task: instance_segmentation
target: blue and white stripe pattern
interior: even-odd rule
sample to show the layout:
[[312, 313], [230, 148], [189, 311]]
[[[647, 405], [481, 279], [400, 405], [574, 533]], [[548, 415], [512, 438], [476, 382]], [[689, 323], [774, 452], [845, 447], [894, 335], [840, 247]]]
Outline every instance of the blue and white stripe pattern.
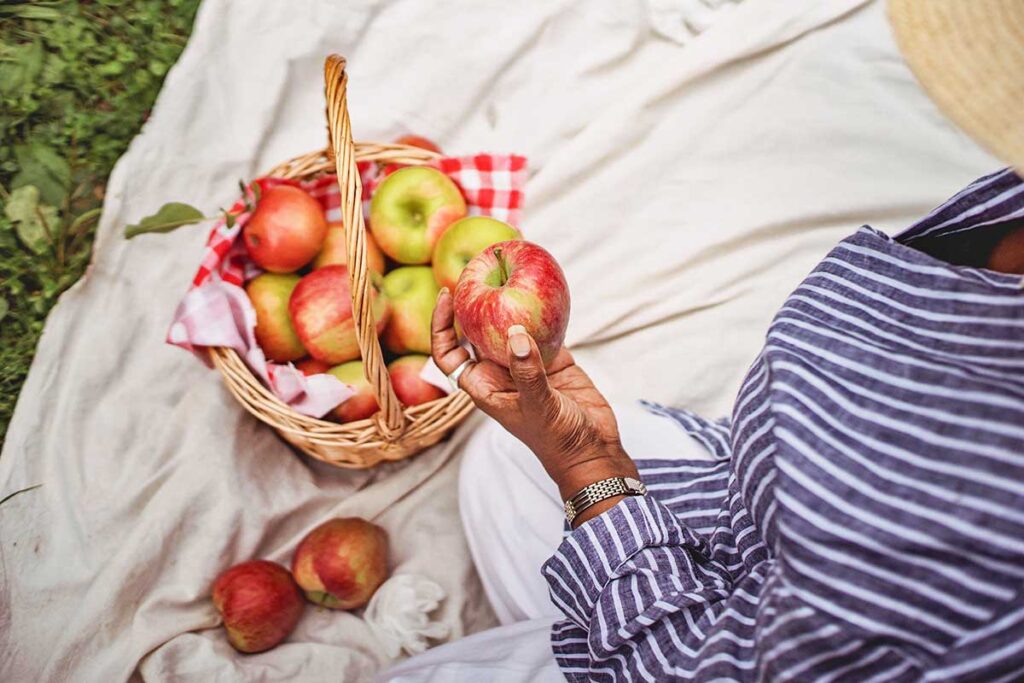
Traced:
[[645, 498], [629, 498], [570, 533], [543, 569], [554, 602], [567, 617], [553, 629], [553, 650], [568, 680], [958, 681], [1024, 681], [1024, 291], [1021, 277], [947, 263], [919, 249], [982, 238], [1024, 214], [1024, 181], [1008, 170], [979, 180], [895, 240], [867, 226], [840, 243], [792, 294], [769, 328], [765, 346], [739, 392], [730, 423], [705, 421], [690, 413], [654, 406], [650, 408], [677, 420], [717, 456], [713, 462], [640, 462], [640, 472], [652, 492]]

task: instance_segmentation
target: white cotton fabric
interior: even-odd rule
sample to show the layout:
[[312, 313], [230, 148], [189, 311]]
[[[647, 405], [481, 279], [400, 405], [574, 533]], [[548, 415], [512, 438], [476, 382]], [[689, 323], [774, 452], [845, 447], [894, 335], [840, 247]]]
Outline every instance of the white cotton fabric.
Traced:
[[555, 618], [542, 617], [491, 629], [434, 649], [405, 661], [377, 676], [373, 683], [564, 683], [564, 678], [551, 652], [550, 635]]
[[321, 63], [332, 50], [350, 57], [352, 122], [357, 138], [387, 140], [410, 130], [433, 138], [452, 153], [488, 150], [526, 154], [531, 164], [523, 232], [550, 250], [564, 266], [574, 300], [568, 340], [601, 389], [623, 403], [638, 397], [684, 405], [709, 415], [724, 413], [776, 307], [828, 248], [863, 222], [896, 232], [971, 180], [1000, 165], [952, 127], [917, 87], [894, 47], [880, 1], [750, 0], [715, 7], [713, 21], [687, 41], [674, 40], [655, 21], [665, 2], [541, 0], [424, 3], [413, 0], [206, 1], [183, 57], [170, 73], [151, 118], [111, 176], [92, 267], [51, 313], [0, 458], [0, 493], [43, 483], [0, 507], [0, 680], [367, 680], [390, 661], [360, 614], [307, 609], [295, 634], [280, 648], [255, 656], [238, 656], [227, 646], [208, 596], [212, 579], [231, 564], [258, 557], [287, 563], [302, 534], [332, 515], [363, 515], [388, 529], [395, 572], [422, 574], [448, 594], [435, 617], [457, 638], [496, 624], [472, 566], [457, 514], [457, 456], [476, 419], [458, 430], [452, 440], [410, 461], [365, 472], [341, 471], [300, 457], [235, 403], [215, 373], [162, 338], [203, 251], [206, 227], [123, 241], [123, 227], [174, 199], [212, 210], [233, 198], [237, 180], [325, 144]]
[[442, 639], [448, 636], [449, 626], [441, 622], [433, 621], [432, 616], [446, 596], [442, 587], [430, 579], [414, 574], [398, 574], [391, 577], [378, 588], [366, 606], [362, 616], [383, 646], [388, 657], [393, 658], [404, 652], [410, 655], [422, 653], [431, 645], [429, 641]]

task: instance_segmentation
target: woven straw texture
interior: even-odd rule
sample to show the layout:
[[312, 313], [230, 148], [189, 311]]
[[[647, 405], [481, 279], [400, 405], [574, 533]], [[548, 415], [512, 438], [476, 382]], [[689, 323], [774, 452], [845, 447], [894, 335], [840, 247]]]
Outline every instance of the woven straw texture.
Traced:
[[237, 353], [229, 348], [210, 348], [211, 360], [222, 375], [229, 390], [249, 412], [273, 428], [287, 441], [315, 458], [340, 467], [367, 468], [382, 462], [406, 458], [437, 442], [472, 411], [472, 402], [464, 392], [458, 391], [444, 398], [406, 409], [398, 401], [389, 379], [371, 310], [371, 281], [366, 257], [365, 228], [362, 205], [362, 185], [356, 162], [373, 161], [411, 165], [423, 164], [440, 156], [434, 152], [403, 145], [353, 142], [347, 104], [347, 79], [345, 58], [333, 54], [325, 62], [325, 83], [329, 145], [327, 149], [296, 157], [273, 168], [265, 175], [293, 179], [306, 179], [335, 171], [341, 192], [341, 211], [345, 230], [355, 328], [367, 379], [372, 387], [381, 410], [370, 419], [340, 424], [299, 414], [274, 396], [251, 372]]
[[889, 15], [899, 45], [908, 63], [927, 92], [948, 117], [991, 152], [1024, 173], [1024, 117], [1020, 114], [1024, 99], [1024, 0], [890, 0]]

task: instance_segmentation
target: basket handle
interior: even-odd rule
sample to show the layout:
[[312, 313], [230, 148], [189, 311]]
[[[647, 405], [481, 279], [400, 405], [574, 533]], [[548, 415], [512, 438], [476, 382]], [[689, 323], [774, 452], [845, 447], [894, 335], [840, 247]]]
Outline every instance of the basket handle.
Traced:
[[405, 430], [405, 419], [402, 407], [393, 390], [384, 360], [373, 317], [370, 272], [366, 257], [365, 228], [362, 204], [362, 182], [357, 166], [347, 103], [346, 59], [333, 53], [327, 57], [324, 68], [329, 144], [329, 155], [334, 159], [341, 196], [341, 213], [346, 242], [346, 249], [356, 335], [363, 362], [365, 375], [373, 390], [380, 408], [375, 419], [382, 436], [387, 440], [396, 440]]

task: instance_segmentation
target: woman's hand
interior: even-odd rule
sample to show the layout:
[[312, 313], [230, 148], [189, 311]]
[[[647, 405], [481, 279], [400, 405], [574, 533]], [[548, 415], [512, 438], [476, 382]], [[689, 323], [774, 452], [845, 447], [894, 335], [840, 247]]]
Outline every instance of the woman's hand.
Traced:
[[[591, 483], [614, 476], [638, 477], [636, 467], [621, 446], [615, 417], [610, 405], [564, 347], [545, 371], [536, 343], [521, 326], [512, 326], [508, 338], [509, 370], [486, 359], [468, 366], [459, 379], [460, 387], [468, 393], [478, 407], [501, 424], [535, 453], [566, 499]], [[469, 357], [467, 350], [460, 346], [453, 325], [453, 298], [446, 288], [439, 295], [432, 319], [432, 352], [434, 361], [443, 372], [450, 374]], [[605, 505], [595, 505], [581, 521], [611, 506], [618, 498]]]

